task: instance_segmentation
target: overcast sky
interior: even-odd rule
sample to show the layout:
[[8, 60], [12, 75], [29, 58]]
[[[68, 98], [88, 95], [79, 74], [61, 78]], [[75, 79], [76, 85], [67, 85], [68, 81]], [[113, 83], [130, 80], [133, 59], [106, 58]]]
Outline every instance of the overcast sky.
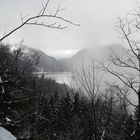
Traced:
[[[79, 27], [67, 24], [65, 24], [70, 26], [63, 30], [49, 29], [49, 28], [33, 26], [26, 26], [16, 32], [7, 38], [5, 41], [11, 44], [18, 43], [24, 38], [24, 44], [34, 48], [38, 48], [42, 50], [49, 55], [60, 58], [64, 57], [68, 57], [72, 55], [80, 49], [90, 47], [100, 47], [105, 45], [117, 43], [121, 43], [121, 40], [119, 39], [119, 35], [115, 30], [115, 25], [117, 21], [118, 17], [123, 17], [126, 13], [130, 11], [134, 8], [136, 3], [135, 0], [50, 0], [52, 1], [49, 6], [52, 7], [48, 11], [53, 11], [59, 3], [61, 3], [61, 8], [66, 7], [67, 9], [60, 14], [62, 16], [67, 19], [71, 20], [76, 23], [78, 23], [81, 25]], [[22, 15], [26, 15], [31, 16], [37, 13], [42, 8], [41, 3], [46, 1], [44, 0], [0, 0], [0, 16], [1, 20], [0, 25], [0, 34], [1, 36], [17, 26], [21, 23], [20, 16], [20, 12]]]

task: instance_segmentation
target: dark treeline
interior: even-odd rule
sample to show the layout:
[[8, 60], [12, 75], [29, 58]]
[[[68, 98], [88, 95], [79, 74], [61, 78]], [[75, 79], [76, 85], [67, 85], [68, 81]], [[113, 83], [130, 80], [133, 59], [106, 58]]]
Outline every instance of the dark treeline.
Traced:
[[53, 80], [45, 78], [43, 74], [40, 78], [32, 74], [34, 70], [34, 65], [38, 62], [39, 58], [37, 54], [30, 55], [23, 53], [22, 48], [17, 49], [19, 50], [11, 51], [8, 46], [2, 45], [0, 47], [0, 126], [1, 126], [7, 129], [19, 139], [24, 140], [134, 140], [133, 133], [135, 129], [136, 120], [136, 116], [129, 113], [128, 108], [128, 104], [126, 100], [121, 96], [117, 96], [116, 90], [111, 86], [104, 90], [104, 93], [95, 100], [90, 101], [90, 99], [84, 96], [80, 95], [78, 91], [73, 91], [64, 84], [58, 84]]

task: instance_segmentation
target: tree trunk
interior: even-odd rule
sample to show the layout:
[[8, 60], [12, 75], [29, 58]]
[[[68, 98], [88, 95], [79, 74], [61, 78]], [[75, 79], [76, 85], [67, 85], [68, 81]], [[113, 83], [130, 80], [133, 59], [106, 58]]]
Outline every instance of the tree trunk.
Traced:
[[93, 100], [93, 98], [91, 102], [92, 104], [92, 118], [94, 121], [94, 125], [93, 123], [94, 127], [94, 131], [93, 139], [94, 140], [94, 139], [97, 140], [98, 134], [97, 122], [96, 118], [97, 120], [96, 115], [95, 105]]
[[137, 114], [137, 126], [140, 127], [140, 90], [139, 88], [138, 95], [138, 101]]
[[139, 88], [138, 95], [138, 101], [137, 114], [137, 125], [135, 133], [135, 140], [139, 140], [140, 138], [140, 90]]

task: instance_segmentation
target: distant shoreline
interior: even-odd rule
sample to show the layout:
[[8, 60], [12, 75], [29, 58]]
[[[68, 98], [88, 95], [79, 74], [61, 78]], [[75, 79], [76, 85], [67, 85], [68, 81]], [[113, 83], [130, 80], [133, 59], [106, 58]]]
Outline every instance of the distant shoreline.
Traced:
[[35, 72], [31, 73], [35, 75], [36, 73], [37, 75], [44, 74], [66, 74], [71, 72], [67, 72], [65, 71], [63, 72]]

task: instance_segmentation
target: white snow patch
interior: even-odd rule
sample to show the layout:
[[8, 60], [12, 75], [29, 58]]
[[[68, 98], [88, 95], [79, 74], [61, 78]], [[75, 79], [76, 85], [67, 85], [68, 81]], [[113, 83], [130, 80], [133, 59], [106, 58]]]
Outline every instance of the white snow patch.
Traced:
[[0, 140], [16, 140], [16, 137], [12, 135], [9, 131], [2, 127], [0, 127]]
[[6, 121], [9, 122], [11, 122], [11, 118], [10, 120], [7, 116], [6, 119]]
[[133, 131], [131, 135], [132, 136], [136, 135], [135, 134], [135, 131]]
[[1, 78], [1, 75], [0, 77], [0, 81], [1, 85], [3, 82]]

